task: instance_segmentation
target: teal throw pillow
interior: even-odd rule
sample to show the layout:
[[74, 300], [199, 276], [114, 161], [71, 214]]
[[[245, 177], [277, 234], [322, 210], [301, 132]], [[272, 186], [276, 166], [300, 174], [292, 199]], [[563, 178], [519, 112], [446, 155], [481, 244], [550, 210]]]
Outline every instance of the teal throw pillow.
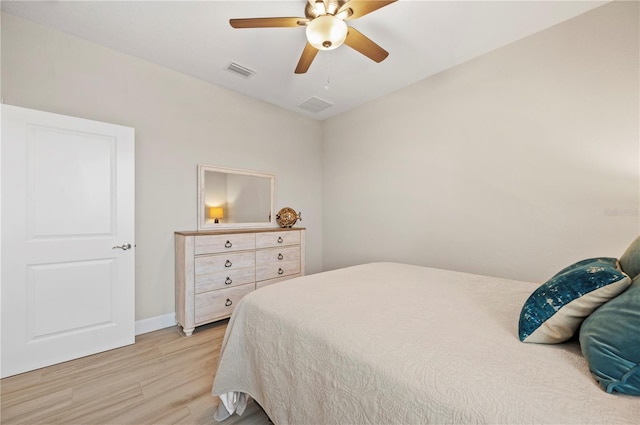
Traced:
[[640, 396], [640, 275], [634, 279], [630, 288], [618, 296], [603, 305], [590, 315], [583, 323], [579, 332], [579, 338], [583, 354], [587, 360], [591, 372], [604, 390], [609, 393], [617, 393]]
[[633, 279], [640, 274], [640, 236], [634, 240], [625, 252], [620, 259], [620, 266], [623, 272], [630, 276], [631, 279]]
[[617, 258], [593, 258], [580, 261], [563, 269], [534, 291], [526, 301], [521, 311], [519, 322], [519, 337], [522, 342], [551, 344], [564, 342], [576, 335], [583, 320], [601, 305], [618, 295], [630, 286], [632, 280], [619, 269]]

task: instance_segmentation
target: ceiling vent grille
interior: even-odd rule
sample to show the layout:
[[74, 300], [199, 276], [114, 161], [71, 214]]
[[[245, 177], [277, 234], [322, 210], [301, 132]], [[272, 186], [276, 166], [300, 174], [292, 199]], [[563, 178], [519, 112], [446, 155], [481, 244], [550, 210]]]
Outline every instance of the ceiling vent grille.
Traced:
[[306, 110], [310, 112], [317, 113], [322, 111], [332, 106], [332, 104], [322, 99], [316, 97], [312, 97], [307, 100], [298, 106], [302, 109]]
[[248, 78], [252, 76], [252, 75], [256, 72], [248, 68], [238, 64], [234, 62], [231, 62], [225, 69], [229, 71], [237, 74], [246, 78]]

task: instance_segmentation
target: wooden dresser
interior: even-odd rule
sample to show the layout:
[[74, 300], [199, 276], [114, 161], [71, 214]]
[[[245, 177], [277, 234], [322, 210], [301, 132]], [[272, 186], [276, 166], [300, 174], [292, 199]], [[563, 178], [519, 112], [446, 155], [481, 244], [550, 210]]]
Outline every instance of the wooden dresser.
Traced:
[[176, 319], [187, 336], [191, 335], [195, 327], [229, 317], [238, 301], [247, 293], [267, 285], [300, 276], [305, 275], [305, 228], [265, 228], [264, 229], [175, 232], [175, 261], [176, 281], [175, 285]]

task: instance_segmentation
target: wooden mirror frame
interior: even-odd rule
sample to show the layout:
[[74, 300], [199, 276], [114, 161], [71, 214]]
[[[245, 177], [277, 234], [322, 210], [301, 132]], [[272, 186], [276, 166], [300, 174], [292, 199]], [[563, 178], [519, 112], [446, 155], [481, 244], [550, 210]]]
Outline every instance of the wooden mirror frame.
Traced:
[[[199, 164], [198, 167], [198, 230], [204, 230], [246, 228], [276, 227], [275, 214], [274, 208], [275, 204], [275, 175], [273, 174], [240, 169], [228, 168]], [[206, 200], [207, 189], [205, 184], [207, 172], [223, 173], [223, 174], [253, 177], [266, 179], [270, 188], [269, 203], [268, 220], [263, 221], [241, 222], [227, 222], [223, 221], [216, 223], [208, 217], [207, 210], [210, 206], [207, 205]]]

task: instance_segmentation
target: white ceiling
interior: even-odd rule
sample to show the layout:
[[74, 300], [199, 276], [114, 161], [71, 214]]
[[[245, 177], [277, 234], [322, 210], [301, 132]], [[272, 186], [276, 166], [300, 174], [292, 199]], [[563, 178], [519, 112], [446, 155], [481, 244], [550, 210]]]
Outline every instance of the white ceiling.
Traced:
[[[228, 22], [230, 18], [297, 16], [303, 17], [306, 0], [156, 1], [1, 1], [3, 11], [46, 25], [91, 41], [190, 75], [318, 120], [323, 120], [551, 26], [606, 3], [607, 1], [546, 0], [528, 1], [454, 1], [401, 0], [349, 23], [391, 53], [386, 60], [378, 64], [345, 45], [333, 51], [319, 53], [306, 74], [297, 75], [293, 72], [305, 43], [305, 28], [232, 29]], [[313, 96], [330, 102], [332, 106], [316, 114], [303, 110], [298, 106]], [[252, 77], [246, 79], [225, 69], [231, 61], [256, 71]]]

